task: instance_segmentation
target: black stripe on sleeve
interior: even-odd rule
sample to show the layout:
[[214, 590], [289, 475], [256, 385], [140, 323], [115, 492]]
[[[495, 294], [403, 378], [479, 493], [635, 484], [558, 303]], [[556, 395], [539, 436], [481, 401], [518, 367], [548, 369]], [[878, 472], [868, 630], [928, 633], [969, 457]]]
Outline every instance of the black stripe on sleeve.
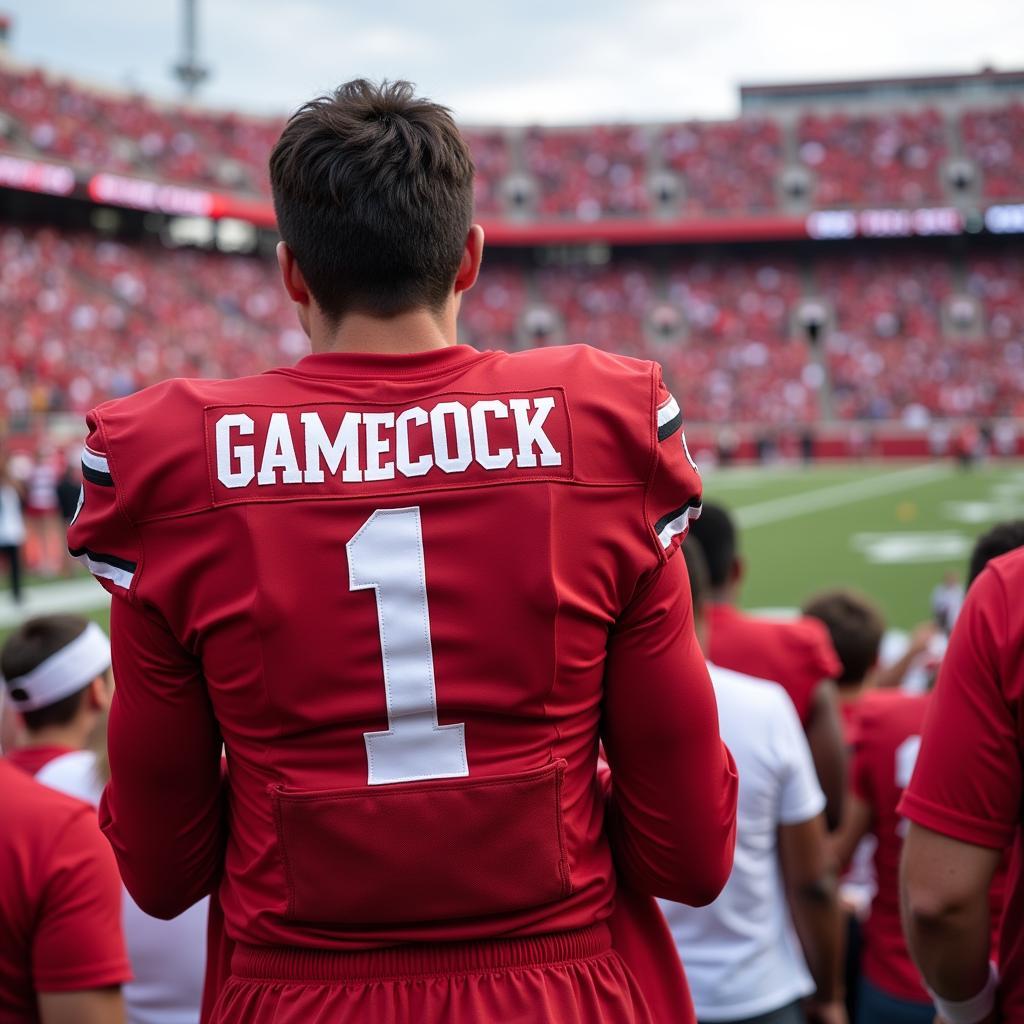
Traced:
[[654, 529], [655, 533], [660, 534], [667, 525], [682, 515], [687, 509], [692, 508], [697, 509], [701, 507], [701, 502], [700, 498], [694, 498], [682, 506], [662, 516], [654, 525]]
[[137, 568], [137, 563], [109, 554], [96, 552], [90, 549], [84, 548], [69, 548], [69, 552], [72, 557], [78, 558], [84, 555], [94, 562], [102, 563], [133, 574]]
[[84, 479], [92, 483], [103, 486], [112, 487], [114, 486], [111, 474], [107, 472], [103, 472], [92, 468], [83, 462], [82, 465], [82, 474]]
[[680, 410], [672, 419], [668, 421], [658, 429], [658, 441], [660, 442], [665, 440], [677, 431], [680, 427], [682, 423], [682, 411]]

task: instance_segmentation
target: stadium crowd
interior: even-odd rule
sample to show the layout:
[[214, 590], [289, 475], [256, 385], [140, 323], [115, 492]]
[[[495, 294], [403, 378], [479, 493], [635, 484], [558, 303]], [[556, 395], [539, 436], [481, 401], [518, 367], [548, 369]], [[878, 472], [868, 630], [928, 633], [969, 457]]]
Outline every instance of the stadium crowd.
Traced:
[[[659, 126], [604, 125], [568, 129], [531, 127], [523, 131], [471, 128], [465, 132], [477, 165], [476, 196], [479, 213], [487, 218], [510, 213], [559, 218], [645, 217], [660, 202], [686, 216], [764, 213], [782, 209], [787, 152], [796, 153], [792, 165], [807, 170], [813, 183], [809, 194], [817, 206], [928, 205], [949, 198], [951, 185], [944, 175], [945, 160], [955, 153], [972, 162], [981, 176], [981, 194], [995, 201], [1024, 198], [1024, 103], [1014, 100], [950, 115], [934, 108], [856, 113], [806, 112], [796, 123], [757, 116], [718, 122], [691, 121]], [[84, 170], [102, 170], [264, 197], [270, 195], [265, 160], [280, 131], [283, 119], [160, 104], [143, 96], [106, 91], [38, 70], [0, 64], [0, 148], [62, 161]]]
[[[1020, 257], [1006, 249], [970, 258], [961, 271], [949, 260], [925, 251], [897, 255], [834, 255], [818, 257], [810, 267], [789, 256], [721, 260], [676, 258], [663, 265], [632, 259], [596, 266], [526, 268], [498, 261], [485, 267], [479, 285], [467, 297], [461, 323], [463, 340], [479, 347], [519, 348], [578, 341], [661, 361], [692, 422], [781, 424], [814, 422], [829, 408], [838, 420], [905, 420], [916, 425], [943, 417], [1008, 417], [1024, 415], [1024, 300]], [[269, 260], [118, 241], [84, 233], [0, 226], [0, 393], [6, 418], [16, 433], [31, 423], [34, 413], [83, 412], [104, 398], [121, 396], [169, 376], [233, 377], [294, 360], [305, 352], [306, 341], [293, 321]], [[820, 302], [828, 315], [819, 355], [798, 315], [803, 301]], [[967, 309], [962, 323], [956, 319], [959, 306]]]

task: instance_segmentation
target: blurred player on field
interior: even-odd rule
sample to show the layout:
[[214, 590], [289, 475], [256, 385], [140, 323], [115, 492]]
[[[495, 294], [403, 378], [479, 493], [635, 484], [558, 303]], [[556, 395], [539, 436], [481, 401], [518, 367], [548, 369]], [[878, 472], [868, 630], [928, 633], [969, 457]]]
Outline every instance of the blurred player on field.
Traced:
[[[106, 716], [113, 693], [109, 642], [100, 627], [76, 615], [51, 615], [28, 620], [7, 638], [0, 653], [0, 669], [8, 683], [11, 703], [22, 717], [26, 734], [20, 746], [7, 754], [7, 759], [45, 785], [97, 806], [106, 778]], [[194, 1024], [198, 1020], [205, 966], [206, 905], [200, 902], [173, 922], [158, 921], [143, 913], [128, 896], [121, 903], [124, 933], [133, 979], [123, 987], [128, 1024]]]
[[[731, 868], [737, 778], [718, 733], [714, 695], [693, 631], [684, 563], [674, 555], [700, 505], [700, 479], [685, 447], [681, 413], [655, 366], [575, 345], [506, 355], [456, 345], [456, 313], [481, 264], [483, 231], [472, 223], [473, 170], [469, 152], [445, 108], [414, 97], [410, 85], [354, 82], [303, 107], [288, 123], [270, 159], [283, 281], [314, 351], [296, 366], [236, 381], [171, 381], [93, 411], [83, 465], [85, 501], [68, 543], [112, 594], [112, 640], [118, 685], [109, 727], [111, 777], [100, 812], [128, 887], [143, 908], [170, 918], [219, 885], [233, 968], [211, 1016], [215, 1022], [481, 1021], [646, 1022], [652, 1019], [631, 973], [609, 944], [616, 871], [638, 891], [704, 904], [716, 896]], [[608, 809], [596, 776], [598, 738], [603, 739], [614, 778]]]
[[[908, 946], [941, 1019], [952, 1024], [1024, 1024], [1024, 864], [1022, 860], [1024, 714], [1024, 520], [1000, 524], [978, 539], [970, 560], [967, 595], [955, 624], [925, 720], [917, 762], [898, 809], [910, 821], [903, 852], [901, 878], [902, 915]], [[1004, 889], [1000, 875], [1012, 846], [1013, 852]]]
[[8, 761], [0, 758], [0, 1024], [125, 1024], [124, 1009], [120, 987], [131, 975], [122, 940], [120, 918], [121, 888], [113, 855], [97, 827], [95, 812], [85, 803], [42, 786]]
[[[790, 700], [779, 685], [708, 664], [719, 705], [722, 736], [736, 760], [740, 780], [735, 863], [729, 881], [715, 903], [698, 909], [660, 901], [686, 971], [699, 1021], [738, 1024], [799, 1024], [804, 1021], [844, 1024], [846, 1017], [842, 1002], [840, 914], [835, 874], [823, 813], [826, 800], [817, 781], [808, 745]], [[699, 544], [692, 538], [685, 549], [698, 637], [705, 633], [708, 572]]]
[[730, 515], [723, 507], [705, 502], [701, 519], [692, 528], [706, 555], [710, 578], [707, 652], [710, 661], [721, 667], [778, 683], [789, 693], [809, 741], [817, 774], [827, 799], [826, 816], [831, 828], [838, 826], [845, 787], [846, 759], [835, 681], [843, 671], [826, 628], [819, 620], [802, 617], [793, 621], [774, 621], [755, 618], [740, 611], [737, 605], [746, 567], [738, 550], [737, 531]]

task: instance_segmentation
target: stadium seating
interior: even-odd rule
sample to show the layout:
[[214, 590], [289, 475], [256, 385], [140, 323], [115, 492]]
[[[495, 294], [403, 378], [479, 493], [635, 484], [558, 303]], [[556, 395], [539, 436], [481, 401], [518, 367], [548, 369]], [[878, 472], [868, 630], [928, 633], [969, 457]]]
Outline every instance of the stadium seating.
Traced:
[[[660, 126], [593, 126], [584, 128], [466, 129], [477, 167], [477, 204], [480, 215], [499, 218], [509, 210], [509, 181], [520, 182], [521, 199], [511, 205], [517, 216], [583, 220], [648, 216], [659, 201], [684, 216], [730, 215], [779, 211], [779, 183], [787, 164], [800, 163], [811, 177], [813, 203], [818, 206], [927, 204], [949, 199], [943, 174], [946, 158], [959, 151], [981, 170], [984, 195], [994, 199], [1024, 199], [1024, 144], [1024, 103], [1012, 101], [998, 107], [969, 111], [958, 117], [932, 109], [866, 113], [805, 113], [794, 125], [762, 117], [720, 122], [691, 121]], [[160, 104], [138, 95], [106, 92], [35, 70], [0, 66], [0, 148], [60, 160], [83, 170], [105, 170], [262, 197], [268, 196], [267, 158], [283, 120]], [[660, 184], [673, 175], [679, 187]]]

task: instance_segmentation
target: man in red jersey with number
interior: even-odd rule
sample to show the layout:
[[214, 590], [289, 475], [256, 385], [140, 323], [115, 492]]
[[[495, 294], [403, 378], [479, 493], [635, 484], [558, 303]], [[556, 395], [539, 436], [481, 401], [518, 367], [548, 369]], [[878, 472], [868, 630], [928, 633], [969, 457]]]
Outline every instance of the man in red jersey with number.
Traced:
[[720, 506], [705, 502], [703, 515], [693, 530], [706, 555], [712, 588], [707, 617], [708, 639], [708, 659], [720, 667], [779, 683], [791, 698], [807, 736], [819, 781], [827, 799], [826, 816], [830, 828], [838, 827], [845, 787], [846, 759], [836, 683], [843, 669], [825, 625], [817, 619], [805, 616], [789, 621], [778, 621], [748, 616], [737, 607], [745, 566], [738, 552], [736, 528], [728, 512]]
[[[901, 886], [903, 920], [908, 944], [941, 1019], [952, 1024], [1024, 1024], [1024, 864], [1022, 858], [1024, 723], [1024, 564], [1024, 520], [999, 525], [981, 538], [972, 555], [967, 596], [954, 627], [927, 714], [915, 771], [898, 810], [911, 820], [903, 852]], [[994, 892], [993, 883], [1012, 848], [1004, 892]]]
[[[130, 892], [151, 914], [174, 915], [217, 886], [235, 956], [211, 1018], [215, 1021], [651, 1021], [642, 994], [608, 940], [616, 874], [637, 890], [697, 904], [713, 900], [729, 874], [734, 834], [736, 775], [718, 733], [714, 697], [694, 634], [684, 564], [674, 553], [700, 505], [700, 480], [683, 443], [680, 411], [655, 366], [577, 346], [506, 355], [455, 345], [457, 308], [481, 265], [482, 231], [472, 224], [472, 160], [447, 111], [413, 95], [409, 84], [353, 82], [303, 107], [288, 123], [270, 159], [282, 276], [314, 351], [296, 366], [237, 381], [171, 381], [90, 413], [83, 502], [68, 543], [113, 594], [112, 643], [118, 686], [109, 724], [111, 775], [101, 814]], [[603, 739], [615, 782], [607, 809], [596, 776], [598, 739]], [[225, 783], [219, 767], [222, 740], [229, 760]]]

